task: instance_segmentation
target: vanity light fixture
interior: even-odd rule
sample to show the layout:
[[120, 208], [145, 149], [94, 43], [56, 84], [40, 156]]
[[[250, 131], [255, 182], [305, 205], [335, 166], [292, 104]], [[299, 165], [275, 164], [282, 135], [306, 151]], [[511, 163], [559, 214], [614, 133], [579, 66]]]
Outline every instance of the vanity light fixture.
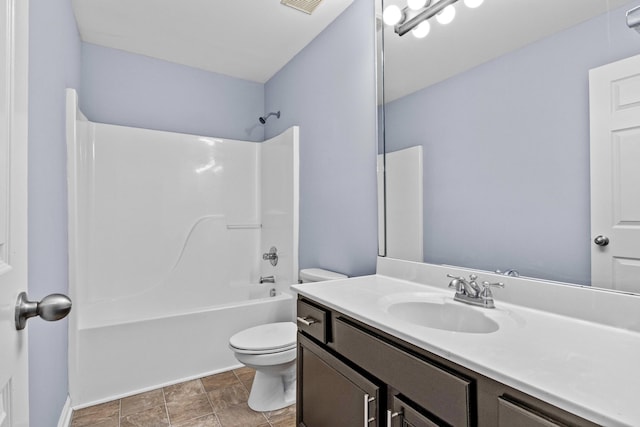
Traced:
[[[386, 7], [383, 12], [383, 20], [386, 25], [394, 26], [397, 34], [401, 36], [411, 31], [414, 36], [418, 38], [424, 38], [429, 32], [431, 27], [428, 20], [435, 16], [437, 21], [442, 25], [446, 25], [450, 23], [454, 20], [456, 13], [454, 5], [458, 0], [407, 0], [407, 6], [402, 9], [397, 5], [393, 4]], [[464, 0], [464, 4], [470, 8], [478, 8], [485, 0]]]

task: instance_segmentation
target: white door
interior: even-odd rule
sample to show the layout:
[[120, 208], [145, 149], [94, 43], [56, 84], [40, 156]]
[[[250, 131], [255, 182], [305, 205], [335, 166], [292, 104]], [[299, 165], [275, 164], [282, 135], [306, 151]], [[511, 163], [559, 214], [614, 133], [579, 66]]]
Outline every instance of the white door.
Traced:
[[640, 292], [640, 55], [590, 70], [591, 170], [591, 234], [592, 285], [624, 291]]
[[0, 427], [28, 426], [27, 330], [17, 331], [14, 319], [15, 305], [19, 292], [26, 291], [27, 283], [27, 116], [28, 0], [1, 0], [0, 13]]

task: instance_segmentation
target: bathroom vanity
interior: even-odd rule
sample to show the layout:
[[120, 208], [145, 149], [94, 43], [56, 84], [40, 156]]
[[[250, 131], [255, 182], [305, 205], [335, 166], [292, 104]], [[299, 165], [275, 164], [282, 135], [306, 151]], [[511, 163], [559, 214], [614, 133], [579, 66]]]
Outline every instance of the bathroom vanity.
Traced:
[[[640, 354], [640, 336], [636, 333], [498, 301], [495, 309], [467, 307], [453, 301], [453, 291], [380, 275], [297, 286], [298, 346], [298, 377], [297, 414], [299, 426], [480, 426], [522, 427], [569, 426], [640, 426], [640, 412], [631, 395], [637, 395], [639, 375], [630, 367]], [[435, 319], [427, 313], [441, 310]]]

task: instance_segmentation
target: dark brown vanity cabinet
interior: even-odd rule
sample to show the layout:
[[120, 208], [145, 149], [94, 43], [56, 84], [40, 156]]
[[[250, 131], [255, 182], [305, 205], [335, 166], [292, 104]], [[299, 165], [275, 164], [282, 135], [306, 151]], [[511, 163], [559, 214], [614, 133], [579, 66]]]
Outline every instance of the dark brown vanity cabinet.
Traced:
[[449, 361], [305, 298], [301, 297], [298, 302], [298, 375], [297, 417], [299, 427], [554, 427], [560, 426], [593, 427], [597, 425]]

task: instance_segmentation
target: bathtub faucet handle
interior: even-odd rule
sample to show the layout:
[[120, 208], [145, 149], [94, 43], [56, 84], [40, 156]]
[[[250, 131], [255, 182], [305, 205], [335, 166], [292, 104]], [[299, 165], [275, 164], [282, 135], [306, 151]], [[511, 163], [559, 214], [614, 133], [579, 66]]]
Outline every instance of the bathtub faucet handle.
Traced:
[[275, 246], [270, 248], [269, 252], [264, 253], [263, 256], [263, 260], [269, 260], [272, 266], [276, 266], [278, 262], [277, 248]]

